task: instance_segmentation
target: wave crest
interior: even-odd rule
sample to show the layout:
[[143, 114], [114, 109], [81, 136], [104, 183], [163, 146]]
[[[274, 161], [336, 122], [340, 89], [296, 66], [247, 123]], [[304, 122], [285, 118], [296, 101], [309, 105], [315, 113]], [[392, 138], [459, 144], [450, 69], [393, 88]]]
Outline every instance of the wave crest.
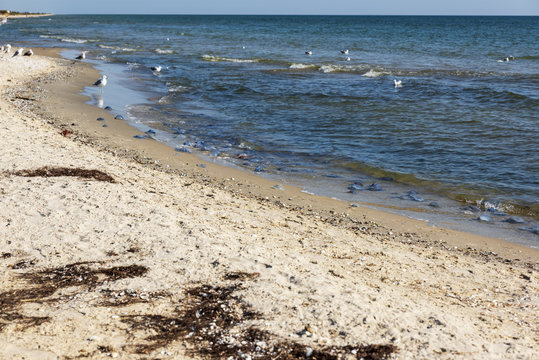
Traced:
[[290, 69], [300, 69], [298, 70], [307, 69], [314, 69], [318, 67], [315, 65], [309, 64], [295, 63], [294, 63], [289, 66]]
[[232, 58], [215, 56], [206, 54], [202, 56], [203, 60], [211, 62], [223, 62], [244, 63], [256, 63], [261, 61], [258, 59], [246, 59]]
[[100, 44], [98, 46], [103, 49], [108, 49], [118, 51], [128, 52], [132, 52], [137, 51], [137, 49], [129, 48], [124, 48], [115, 46], [111, 46]]
[[174, 52], [173, 50], [167, 49], [162, 49], [158, 48], [154, 50], [155, 53], [160, 54], [173, 54]]

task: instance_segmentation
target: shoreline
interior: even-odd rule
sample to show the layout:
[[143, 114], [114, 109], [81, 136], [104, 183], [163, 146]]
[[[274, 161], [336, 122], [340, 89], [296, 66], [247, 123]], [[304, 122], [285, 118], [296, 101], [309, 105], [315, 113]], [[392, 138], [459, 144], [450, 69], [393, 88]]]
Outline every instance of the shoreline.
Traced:
[[[148, 93], [136, 87], [146, 82], [146, 74], [140, 69], [136, 70], [120, 62], [106, 62], [90, 60], [99, 70], [113, 78], [105, 93], [105, 99], [118, 110], [125, 105], [125, 111], [119, 112], [125, 117], [127, 112], [133, 113], [134, 118], [126, 117], [129, 124], [143, 131], [150, 129], [157, 131], [157, 134], [144, 134], [172, 147], [183, 148], [182, 143], [200, 157], [213, 163], [238, 168], [277, 182], [290, 184], [301, 188], [306, 192], [330, 198], [336, 198], [354, 206], [359, 205], [423, 221], [430, 226], [437, 226], [488, 237], [493, 237], [514, 243], [537, 249], [537, 235], [534, 231], [537, 219], [529, 214], [523, 215], [520, 210], [505, 208], [509, 203], [497, 202], [492, 197], [491, 202], [484, 199], [480, 202], [455, 198], [457, 193], [452, 197], [447, 194], [451, 187], [443, 188], [440, 184], [437, 190], [425, 184], [401, 183], [392, 173], [383, 173], [379, 176], [343, 171], [328, 164], [326, 170], [314, 163], [307, 165], [308, 159], [296, 159], [297, 168], [285, 165], [288, 160], [279, 163], [279, 158], [256, 148], [244, 150], [233, 145], [219, 143], [213, 135], [209, 138], [202, 128], [197, 128], [195, 117], [161, 120], [167, 118], [167, 114], [159, 111], [161, 100], [170, 96], [166, 89], [161, 92], [155, 89]], [[198, 151], [199, 141], [203, 142], [208, 139], [210, 147], [224, 148], [223, 155], [208, 155], [209, 151]], [[90, 104], [102, 107], [103, 99], [98, 99], [96, 89], [88, 88], [84, 93], [92, 98]], [[370, 183], [376, 183], [383, 191], [366, 191]], [[255, 160], [241, 160], [235, 157], [242, 152]], [[186, 135], [175, 135], [175, 121]], [[364, 186], [361, 191], [356, 190], [358, 180]], [[481, 215], [488, 216], [488, 222], [478, 220]], [[260, 163], [261, 173], [254, 170]], [[392, 177], [391, 181], [383, 177], [384, 174]], [[284, 170], [274, 164], [284, 165]], [[520, 223], [514, 223], [512, 217]], [[125, 93], [129, 93], [131, 98], [127, 97]], [[235, 139], [229, 137], [234, 144]]]
[[0, 15], [0, 17], [10, 19], [30, 18], [43, 17], [50, 16], [54, 16], [55, 14], [50, 13], [47, 13], [43, 14], [30, 14], [26, 15], [22, 14], [12, 15]]
[[[0, 353], [36, 358], [85, 356], [92, 358], [106, 355], [128, 359], [150, 355], [156, 358], [191, 358], [206, 355], [219, 359], [216, 347], [199, 348], [217, 340], [209, 330], [211, 318], [202, 332], [167, 327], [157, 319], [183, 324], [200, 311], [189, 299], [201, 302], [200, 290], [240, 313], [227, 313], [238, 325], [233, 330], [214, 323], [227, 336], [245, 341], [244, 352], [253, 354], [271, 344], [296, 347], [303, 354], [333, 347], [339, 351], [353, 345], [357, 355], [373, 344], [379, 358], [532, 358], [537, 351], [537, 270], [539, 251], [498, 240], [427, 226], [422, 222], [366, 208], [352, 208], [340, 201], [306, 194], [286, 184], [284, 191], [273, 188], [277, 183], [246, 172], [209, 163], [189, 154], [176, 155], [168, 146], [149, 139], [141, 141], [133, 138], [139, 131], [105, 111], [88, 104], [80, 91], [99, 76], [91, 65], [39, 57], [58, 51], [36, 49], [37, 57], [5, 60], [11, 71], [33, 63], [42, 67], [24, 75], [0, 71], [0, 86], [9, 88], [7, 99], [0, 102], [6, 117], [1, 126], [7, 153], [0, 156], [3, 166], [0, 181], [2, 234], [2, 293], [24, 294], [14, 298], [7, 313], [20, 316], [6, 326], [0, 316]], [[42, 166], [96, 168], [114, 177], [115, 183], [63, 177], [26, 178], [9, 174]], [[81, 272], [100, 275], [94, 278], [82, 276], [79, 284], [62, 280], [51, 290], [39, 288], [46, 300], [38, 301], [35, 294], [25, 294], [22, 280], [47, 283], [39, 274], [73, 274], [76, 279]], [[252, 339], [244, 336], [254, 326], [259, 331]], [[150, 334], [162, 337], [164, 342], [152, 342]], [[108, 126], [104, 129], [96, 117], [104, 117]], [[237, 357], [239, 348], [226, 341]], [[231, 299], [226, 286], [238, 297]], [[200, 341], [189, 342], [194, 333]]]
[[[243, 169], [219, 164], [205, 160], [195, 154], [177, 153], [170, 146], [152, 139], [139, 140], [132, 137], [146, 134], [124, 121], [113, 120], [115, 114], [87, 103], [88, 97], [82, 94], [85, 87], [92, 83], [102, 75], [89, 63], [75, 63], [85, 67], [83, 75], [67, 88], [60, 89], [53, 87], [55, 93], [61, 93], [57, 100], [53, 99], [52, 103], [63, 103], [62, 97], [76, 103], [73, 107], [61, 106], [66, 109], [60, 114], [65, 118], [80, 113], [79, 106], [84, 106], [87, 116], [75, 124], [87, 135], [93, 136], [92, 143], [102, 148], [134, 151], [136, 158], [145, 158], [144, 163], [157, 162], [160, 168], [180, 172], [192, 172], [198, 177], [210, 177], [203, 180], [218, 184], [221, 188], [230, 190], [233, 194], [241, 194], [258, 199], [264, 199], [277, 205], [304, 210], [307, 215], [315, 213], [331, 222], [343, 215], [355, 222], [366, 218], [380, 224], [386, 233], [401, 233], [408, 241], [411, 234], [419, 232], [419, 242], [424, 238], [437, 238], [439, 243], [445, 243], [447, 247], [472, 248], [481, 252], [492, 252], [504, 257], [534, 262], [539, 260], [539, 249], [516, 244], [506, 240], [478, 235], [439, 226], [433, 226], [423, 221], [377, 209], [355, 202], [360, 207], [351, 207], [349, 201], [307, 193], [302, 188], [263, 177]], [[54, 49], [39, 49], [49, 56], [60, 50]], [[109, 127], [103, 128], [101, 123], [92, 119], [103, 117]], [[69, 127], [68, 120], [59, 126]], [[530, 250], [530, 257], [524, 253]], [[278, 185], [285, 190], [274, 188]], [[62, 58], [56, 53], [56, 58]]]

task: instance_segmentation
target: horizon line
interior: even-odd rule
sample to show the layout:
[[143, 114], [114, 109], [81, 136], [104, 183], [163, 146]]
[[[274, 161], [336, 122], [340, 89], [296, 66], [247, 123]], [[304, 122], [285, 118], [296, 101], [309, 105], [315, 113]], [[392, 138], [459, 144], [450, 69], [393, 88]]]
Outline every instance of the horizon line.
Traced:
[[244, 14], [232, 13], [213, 13], [209, 14], [199, 13], [176, 13], [172, 14], [158, 13], [44, 13], [42, 14], [55, 15], [121, 15], [125, 16], [142, 15], [173, 16], [252, 16], [341, 16], [345, 17], [360, 16], [427, 16], [440, 17], [445, 16], [449, 17], [464, 16], [500, 17], [504, 16], [527, 17], [539, 17], [539, 14], [290, 14], [286, 13], [280, 14], [277, 13], [273, 14], [266, 14], [248, 13]]

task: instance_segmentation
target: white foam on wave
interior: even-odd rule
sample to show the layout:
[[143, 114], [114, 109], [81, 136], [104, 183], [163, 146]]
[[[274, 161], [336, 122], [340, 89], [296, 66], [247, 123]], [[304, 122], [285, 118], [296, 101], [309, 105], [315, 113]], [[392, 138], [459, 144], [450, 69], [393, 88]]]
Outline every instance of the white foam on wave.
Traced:
[[130, 70], [140, 67], [141, 64], [136, 62], [127, 62], [126, 64], [129, 70], [130, 68]]
[[88, 42], [88, 40], [81, 39], [67, 38], [61, 38], [60, 40], [63, 42], [68, 42], [72, 43], [83, 44]]
[[305, 69], [310, 69], [317, 68], [317, 66], [315, 65], [309, 64], [295, 63], [294, 63], [289, 66], [290, 69], [300, 69], [298, 70]]
[[162, 97], [158, 100], [159, 105], [160, 104], [166, 104], [170, 103], [170, 97], [168, 95], [166, 95]]
[[370, 70], [362, 75], [362, 76], [367, 77], [373, 78], [385, 75], [389, 74], [388, 73], [376, 71], [377, 70], [370, 69]]
[[178, 85], [176, 86], [170, 86], [168, 90], [169, 93], [176, 93], [185, 92], [189, 90], [189, 88], [184, 86]]
[[324, 73], [329, 73], [337, 71], [342, 71], [346, 68], [336, 65], [322, 65], [321, 67], [320, 65], [319, 71], [323, 72]]
[[243, 59], [233, 58], [223, 57], [208, 55], [203, 55], [203, 60], [211, 62], [224, 62], [245, 63], [255, 63], [260, 61], [257, 59]]
[[81, 44], [87, 43], [91, 40], [72, 38], [65, 38], [60, 36], [48, 35], [40, 35], [40, 38], [46, 38], [55, 39], [59, 40], [63, 42], [67, 42]]
[[160, 49], [158, 48], [154, 50], [156, 52], [154, 53], [161, 54], [173, 54], [174, 52], [173, 50], [167, 49]]
[[125, 48], [113, 46], [109, 46], [101, 44], [97, 45], [101, 48], [105, 49], [109, 49], [119, 51], [128, 52], [132, 52], [137, 51], [137, 49], [129, 48]]

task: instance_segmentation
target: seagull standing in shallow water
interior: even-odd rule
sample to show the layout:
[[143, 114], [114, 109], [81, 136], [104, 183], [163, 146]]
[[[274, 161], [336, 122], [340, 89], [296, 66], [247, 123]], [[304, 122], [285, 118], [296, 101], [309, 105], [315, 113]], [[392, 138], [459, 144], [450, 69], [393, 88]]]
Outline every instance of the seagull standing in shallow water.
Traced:
[[84, 51], [74, 59], [79, 60], [84, 60], [86, 57], [86, 52], [88, 51]]
[[402, 82], [403, 81], [399, 80], [394, 79], [394, 86], [396, 87], [400, 87], [402, 86]]
[[103, 75], [102, 78], [101, 78], [94, 83], [93, 85], [99, 87], [101, 91], [101, 93], [103, 92], [103, 88], [106, 86], [107, 82], [107, 76], [105, 75]]

